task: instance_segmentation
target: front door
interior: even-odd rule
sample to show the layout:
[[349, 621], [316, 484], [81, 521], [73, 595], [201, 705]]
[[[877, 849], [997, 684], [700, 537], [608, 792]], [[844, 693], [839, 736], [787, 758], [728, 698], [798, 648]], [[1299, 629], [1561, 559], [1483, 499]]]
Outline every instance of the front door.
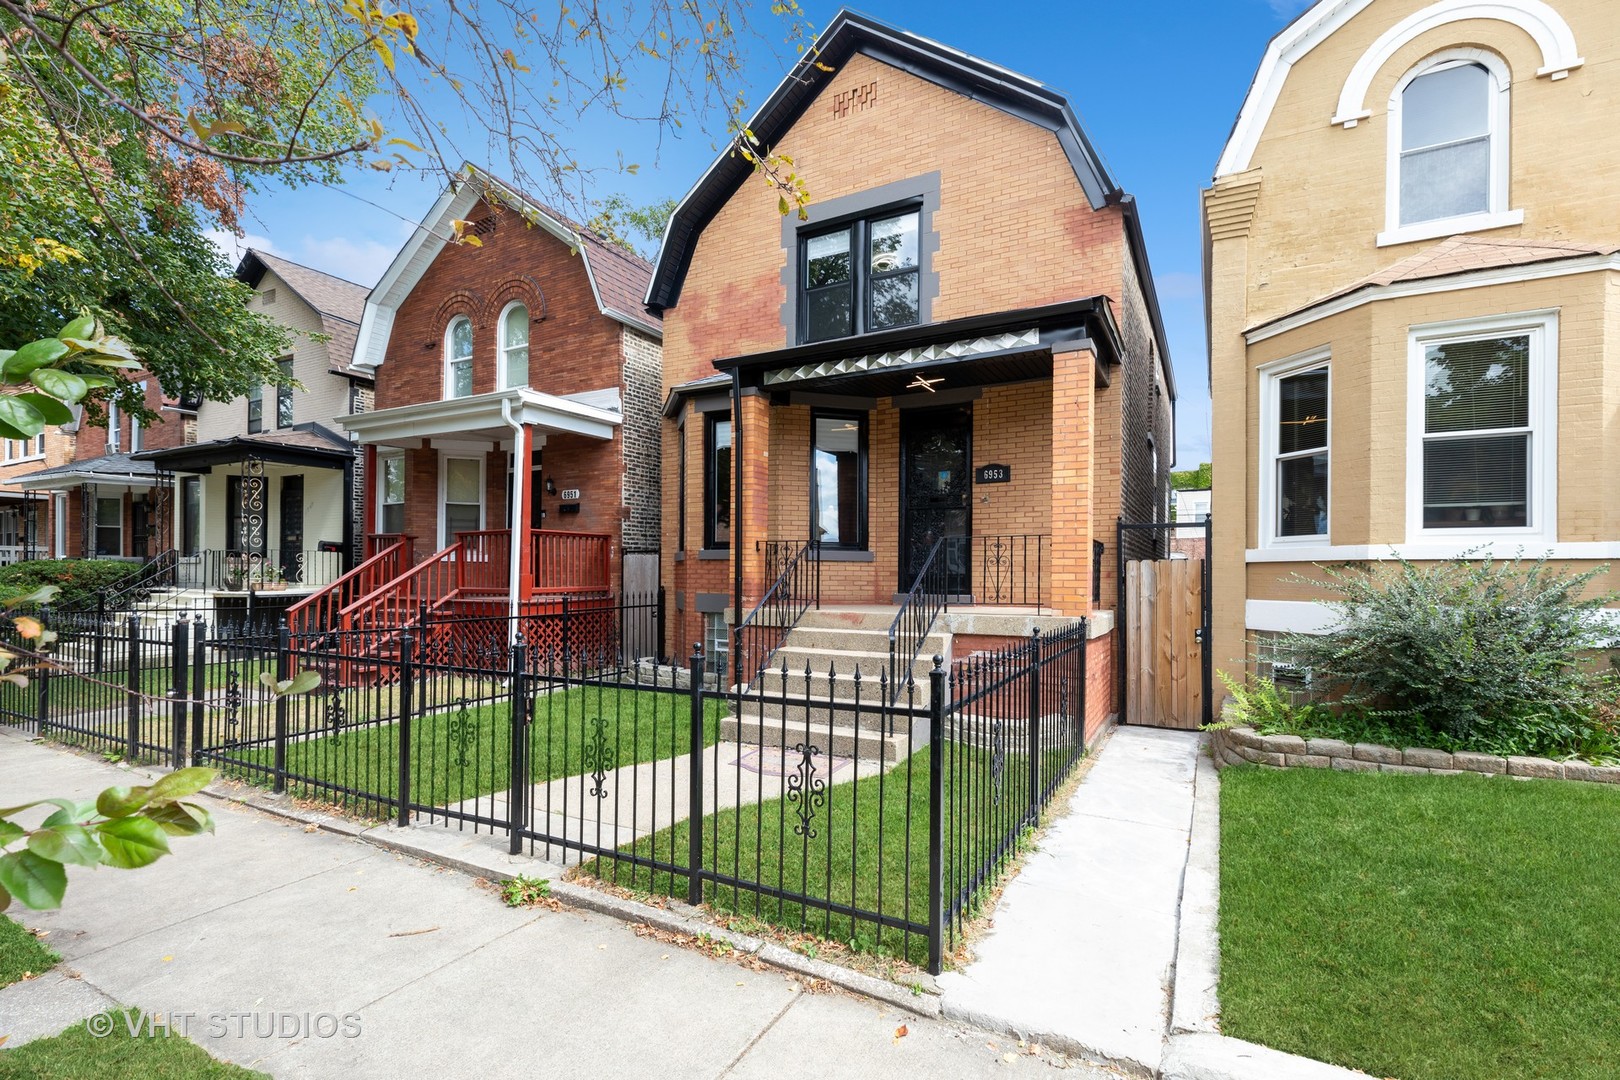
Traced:
[[947, 573], [946, 590], [955, 597], [971, 593], [967, 539], [971, 536], [971, 406], [945, 408], [904, 411], [901, 416], [901, 489], [899, 593], [909, 593], [938, 539], [947, 538], [938, 558], [943, 560]]
[[279, 510], [280, 528], [280, 564], [284, 580], [291, 583], [301, 582], [302, 578], [304, 530], [304, 479], [302, 475], [284, 476], [281, 481]]

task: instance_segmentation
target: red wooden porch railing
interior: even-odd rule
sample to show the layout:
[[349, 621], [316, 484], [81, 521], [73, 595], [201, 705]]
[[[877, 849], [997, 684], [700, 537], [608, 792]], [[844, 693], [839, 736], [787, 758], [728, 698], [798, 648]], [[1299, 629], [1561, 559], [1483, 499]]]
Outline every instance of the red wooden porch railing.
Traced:
[[507, 594], [511, 567], [510, 530], [482, 530], [456, 533], [455, 538], [462, 550], [458, 563], [458, 588], [467, 592], [501, 594]]
[[406, 545], [405, 564], [409, 565], [413, 560], [414, 550], [414, 537], [405, 534], [389, 533], [373, 533], [367, 535], [365, 539], [365, 555], [367, 559], [402, 541]]
[[[411, 544], [408, 537], [385, 537], [379, 536], [368, 537], [369, 557], [320, 591], [313, 593], [290, 607], [286, 617], [289, 630], [295, 634], [319, 633], [332, 629], [337, 625], [339, 613], [357, 600], [377, 591], [409, 567]], [[385, 544], [373, 545], [373, 541], [385, 539], [392, 542]]]
[[459, 586], [459, 562], [462, 552], [462, 545], [455, 542], [345, 607], [338, 614], [338, 627], [344, 631], [397, 630], [413, 620], [424, 605], [431, 611], [440, 607], [453, 598]]
[[534, 595], [549, 594], [606, 592], [611, 588], [611, 536], [604, 534], [567, 532], [531, 529], [531, 567]]

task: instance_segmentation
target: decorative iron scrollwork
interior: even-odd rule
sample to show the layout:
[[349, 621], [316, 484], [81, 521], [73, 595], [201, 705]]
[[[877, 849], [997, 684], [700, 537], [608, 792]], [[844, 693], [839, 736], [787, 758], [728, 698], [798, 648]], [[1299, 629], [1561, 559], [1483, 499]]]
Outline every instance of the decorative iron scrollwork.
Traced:
[[239, 713], [243, 702], [240, 672], [234, 665], [227, 670], [227, 680], [224, 701], [226, 712], [226, 746], [233, 746], [237, 744], [237, 735], [240, 719]]
[[607, 719], [601, 716], [591, 718], [592, 731], [586, 742], [584, 749], [584, 766], [591, 771], [594, 783], [589, 793], [600, 801], [607, 796], [606, 778], [609, 756], [606, 735]]
[[999, 806], [1004, 795], [1006, 755], [1006, 726], [1004, 720], [996, 719], [992, 726], [992, 752], [991, 759], [992, 803]]
[[325, 717], [327, 725], [331, 732], [332, 745], [339, 745], [347, 724], [346, 707], [339, 687], [334, 684], [328, 684]]
[[475, 734], [475, 726], [471, 717], [467, 700], [463, 697], [458, 700], [458, 708], [447, 726], [450, 739], [456, 750], [455, 763], [462, 768], [468, 764], [468, 756]]
[[982, 579], [989, 597], [987, 602], [995, 604], [1012, 602], [1014, 592], [1012, 585], [1014, 554], [1010, 538], [997, 536], [987, 539], [983, 551]]
[[786, 800], [794, 806], [799, 822], [792, 827], [795, 834], [810, 839], [816, 838], [818, 834], [812, 824], [816, 813], [826, 802], [826, 780], [817, 774], [815, 759], [821, 752], [819, 747], [812, 744], [798, 743], [793, 748], [794, 752], [800, 754], [801, 758], [793, 774], [788, 777]]

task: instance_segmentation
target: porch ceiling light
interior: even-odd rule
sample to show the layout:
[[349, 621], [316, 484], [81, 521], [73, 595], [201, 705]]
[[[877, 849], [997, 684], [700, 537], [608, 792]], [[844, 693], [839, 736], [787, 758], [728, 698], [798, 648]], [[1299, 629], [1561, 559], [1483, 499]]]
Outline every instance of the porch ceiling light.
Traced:
[[929, 378], [919, 374], [911, 383], [907, 384], [907, 389], [918, 389], [933, 393], [936, 385], [941, 384], [945, 381], [944, 377]]

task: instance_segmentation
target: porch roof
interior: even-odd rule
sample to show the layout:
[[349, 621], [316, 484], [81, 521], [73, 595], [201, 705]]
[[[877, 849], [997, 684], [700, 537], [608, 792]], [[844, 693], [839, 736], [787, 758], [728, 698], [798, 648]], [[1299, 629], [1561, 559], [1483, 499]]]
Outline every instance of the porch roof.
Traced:
[[430, 401], [341, 417], [336, 421], [364, 443], [415, 447], [425, 438], [442, 436], [499, 442], [512, 437], [514, 423], [548, 432], [575, 434], [609, 441], [623, 420], [619, 409], [605, 407], [609, 396], [600, 391], [570, 396], [557, 396], [522, 387], [467, 397]]
[[45, 469], [17, 478], [17, 483], [24, 491], [59, 491], [70, 490], [87, 484], [132, 489], [147, 489], [157, 486], [160, 480], [156, 466], [149, 461], [137, 460], [130, 454], [114, 454], [72, 462]]
[[311, 423], [282, 431], [229, 437], [185, 446], [143, 452], [133, 456], [135, 460], [152, 462], [163, 471], [191, 473], [209, 473], [214, 466], [240, 463], [253, 458], [269, 463], [311, 468], [342, 469], [353, 459], [352, 446], [346, 438], [320, 425]]
[[1123, 350], [1108, 298], [1098, 296], [1038, 307], [974, 316], [716, 360], [713, 365], [722, 373], [737, 373], [743, 387], [775, 392], [795, 390], [837, 391], [875, 397], [893, 397], [915, 387], [919, 378], [951, 369], [950, 386], [983, 385], [1050, 377], [1052, 353], [1067, 346], [1093, 348], [1106, 366], [1119, 364]]

